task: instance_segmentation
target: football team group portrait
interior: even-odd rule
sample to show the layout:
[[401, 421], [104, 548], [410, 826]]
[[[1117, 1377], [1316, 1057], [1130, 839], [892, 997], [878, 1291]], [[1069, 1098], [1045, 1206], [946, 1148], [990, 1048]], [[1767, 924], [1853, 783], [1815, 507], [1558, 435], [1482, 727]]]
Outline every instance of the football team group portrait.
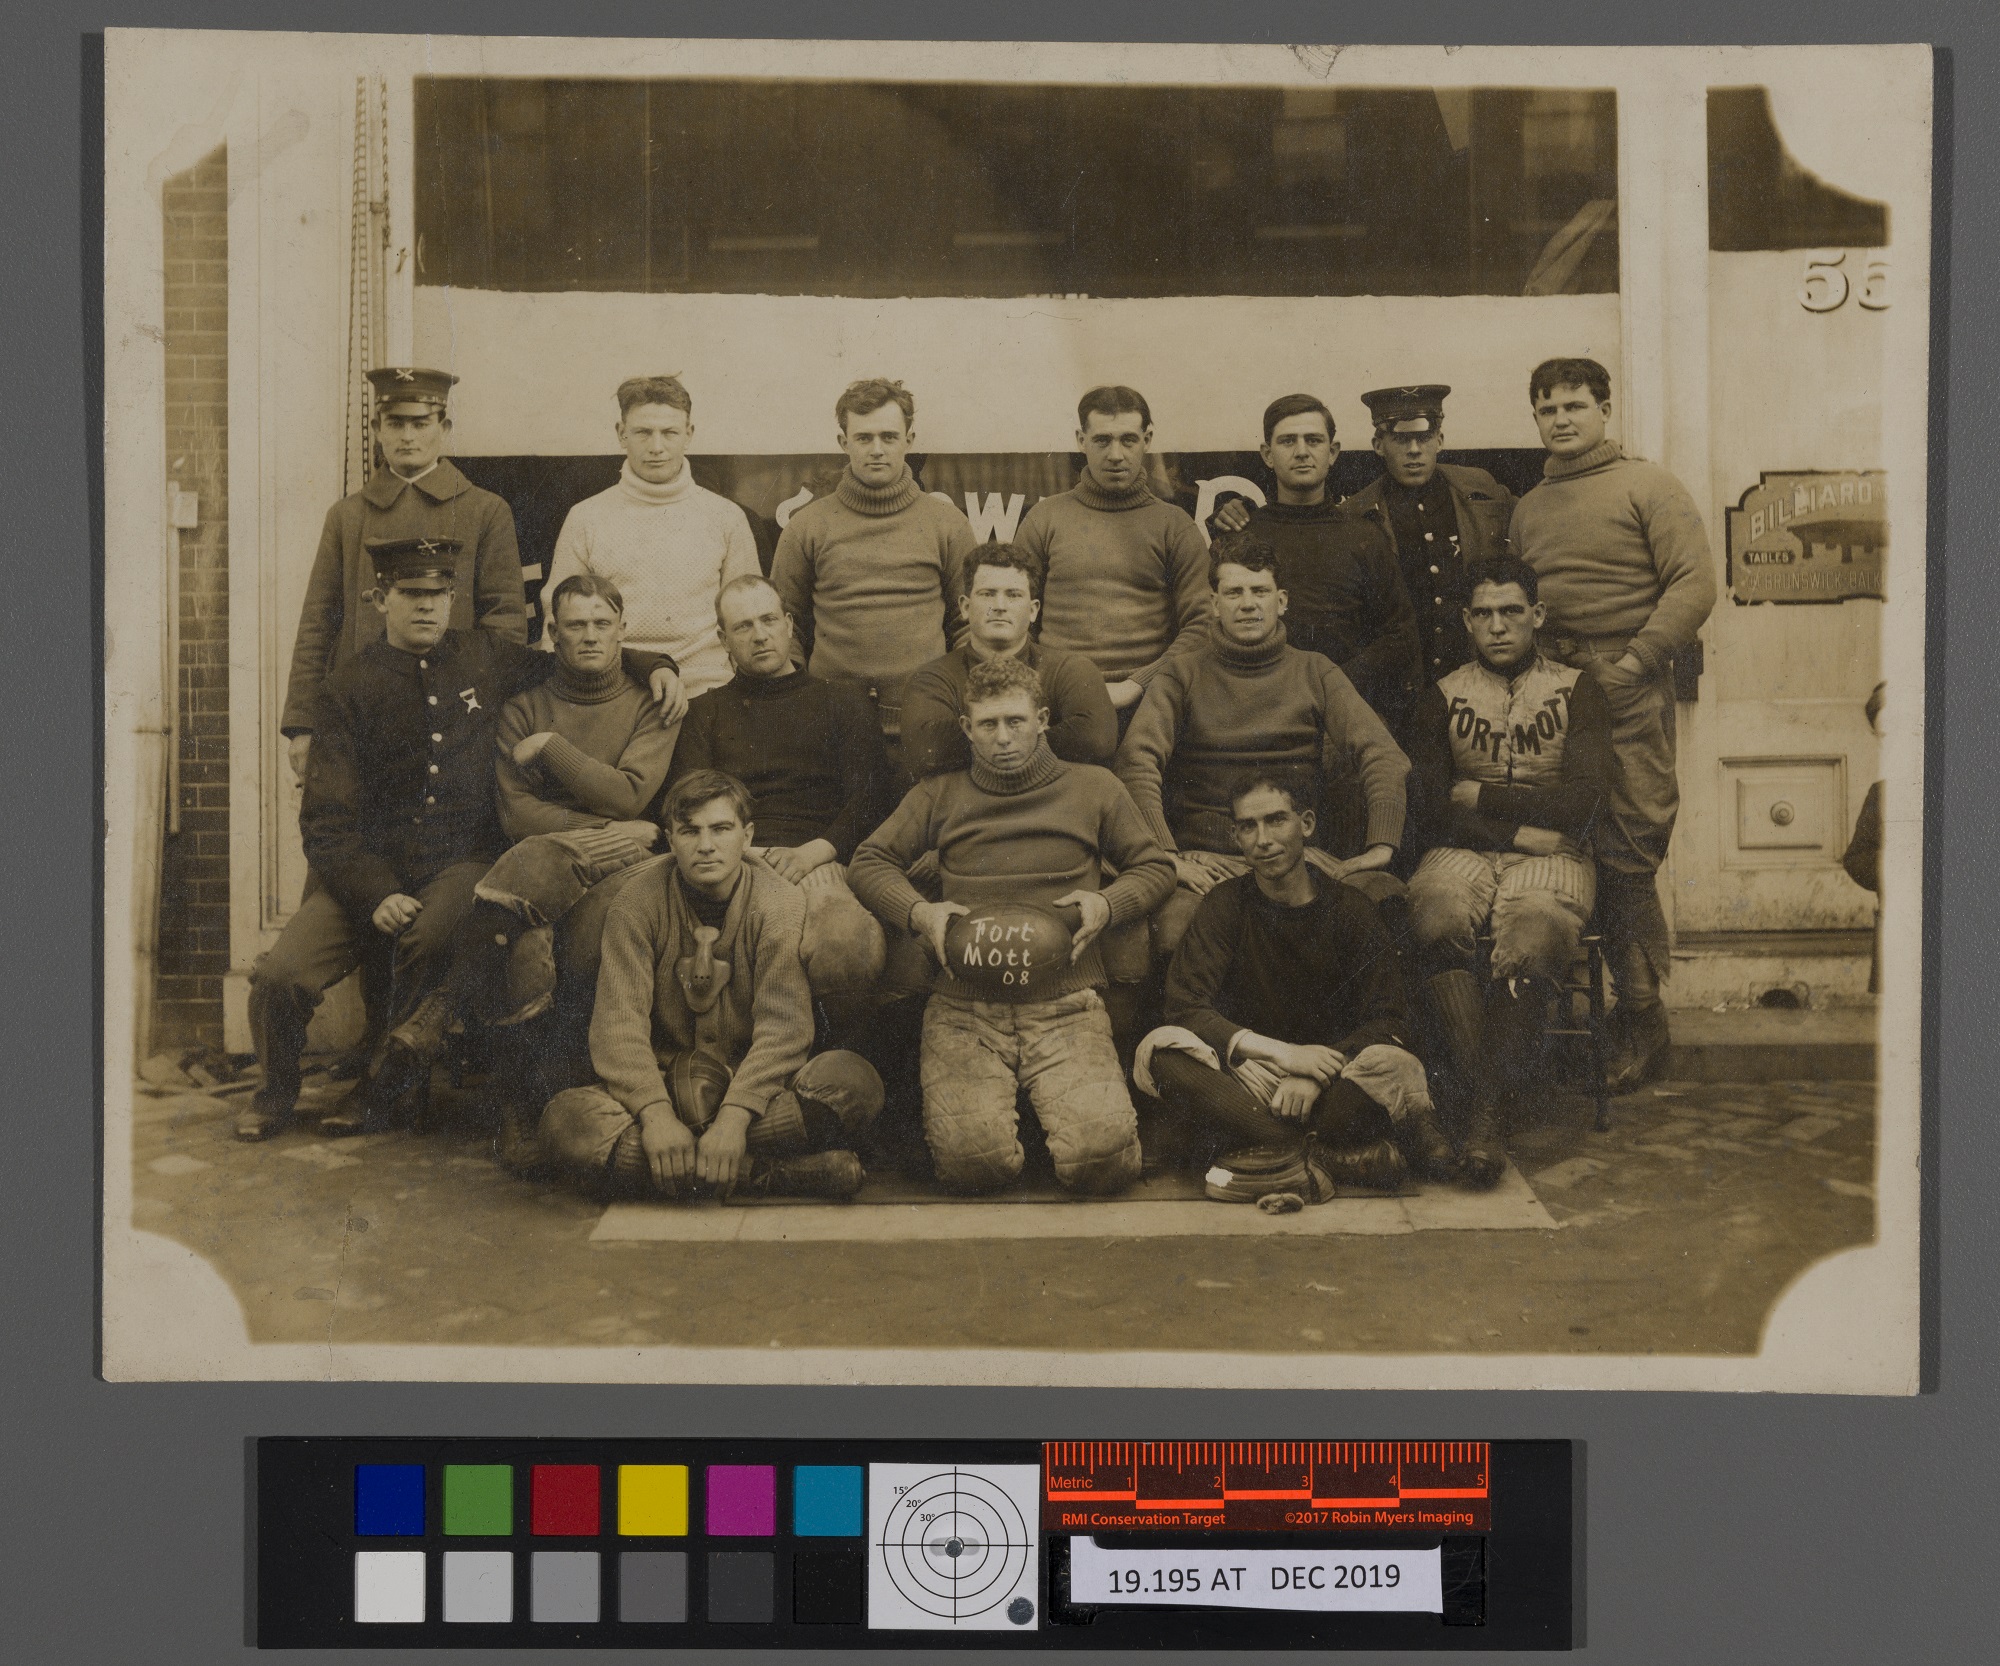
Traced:
[[[1693, 496], [1670, 471], [1620, 449], [1608, 370], [1582, 355], [1519, 366], [1520, 423], [1545, 449], [1541, 480], [1519, 498], [1449, 447], [1450, 364], [1411, 358], [1408, 386], [1242, 388], [1217, 375], [1269, 474], [1263, 501], [1225, 491], [1200, 523], [1176, 501], [1143, 388], [1074, 388], [1074, 477], [994, 539], [916, 476], [923, 382], [893, 365], [844, 387], [796, 379], [845, 461], [761, 541], [743, 507], [693, 478], [697, 416], [730, 394], [641, 367], [601, 400], [623, 458], [615, 485], [568, 506], [539, 587], [525, 586], [513, 508], [450, 460], [455, 375], [408, 364], [369, 371], [372, 472], [328, 511], [293, 639], [281, 721], [308, 875], [302, 898], [249, 976], [257, 1088], [236, 1103], [236, 1139], [424, 1132], [450, 1083], [520, 1178], [619, 1199], [855, 1198], [878, 1173], [973, 1197], [1040, 1182], [1091, 1198], [1178, 1173], [1218, 1200], [1280, 1212], [1430, 1186], [1489, 1189], [1506, 1173], [1509, 1137], [1568, 1099], [1631, 1093], [1666, 1062], [1669, 931], [1657, 884], [1677, 815], [1675, 670], [1717, 602], [1717, 559]], [[309, 1026], [327, 991], [357, 971], [366, 1021], [329, 1094], [302, 1090]], [[1377, 454], [1374, 479], [1342, 498], [1329, 482], [1343, 445]]]

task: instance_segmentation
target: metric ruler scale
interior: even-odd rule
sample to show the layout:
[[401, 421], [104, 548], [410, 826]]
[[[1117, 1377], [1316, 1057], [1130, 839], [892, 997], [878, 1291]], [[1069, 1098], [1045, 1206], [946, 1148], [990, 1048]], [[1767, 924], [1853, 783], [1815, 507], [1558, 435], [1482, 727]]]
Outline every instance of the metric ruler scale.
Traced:
[[1327, 1441], [1323, 1442], [1168, 1441], [1045, 1442], [1043, 1450], [1043, 1525], [1050, 1530], [1123, 1531], [1208, 1529], [1267, 1531], [1342, 1529], [1484, 1532], [1491, 1527], [1491, 1450], [1488, 1442]]

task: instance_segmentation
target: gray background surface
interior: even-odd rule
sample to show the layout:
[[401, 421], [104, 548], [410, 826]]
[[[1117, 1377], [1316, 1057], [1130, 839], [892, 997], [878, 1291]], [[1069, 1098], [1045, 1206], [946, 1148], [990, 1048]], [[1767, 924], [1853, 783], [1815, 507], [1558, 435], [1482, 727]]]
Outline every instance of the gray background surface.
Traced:
[[[0, 1171], [0, 1443], [0, 1648], [21, 1662], [220, 1662], [244, 1656], [245, 1439], [263, 1433], [828, 1435], [1559, 1436], [1588, 1443], [1586, 1649], [1613, 1662], [1971, 1660], [1994, 1648], [1979, 1624], [1996, 1541], [1996, 1133], [1992, 1086], [2000, 1071], [1989, 948], [1997, 925], [1990, 832], [2000, 817], [1987, 699], [2000, 668], [1995, 646], [1995, 220], [2000, 8], [1974, 2], [1682, 0], [1679, 6], [1441, 1], [1405, 8], [1171, 3], [1094, 10], [1043, 0], [1002, 5], [564, 4], [102, 4], [55, 0], [16, 13], [5, 40], [0, 165], [5, 170], [4, 441], [7, 791], [4, 990], [5, 1132]], [[849, 1390], [459, 1386], [108, 1386], [95, 1379], [97, 606], [102, 577], [91, 506], [99, 468], [85, 380], [98, 363], [94, 168], [95, 56], [86, 31], [137, 25], [468, 32], [684, 33], [885, 37], [1587, 42], [1928, 40], [1938, 44], [1943, 187], [1936, 331], [1953, 335], [1934, 400], [1933, 447], [1951, 480], [1932, 517], [1933, 1104], [1927, 1134], [1935, 1251], [1925, 1396], [1911, 1401], [1658, 1395]]]

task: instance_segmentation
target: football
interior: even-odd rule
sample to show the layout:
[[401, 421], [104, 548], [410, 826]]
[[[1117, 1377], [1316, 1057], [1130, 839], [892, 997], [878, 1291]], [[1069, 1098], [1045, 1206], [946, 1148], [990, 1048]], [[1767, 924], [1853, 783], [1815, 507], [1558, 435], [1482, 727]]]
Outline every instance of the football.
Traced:
[[967, 914], [953, 916], [945, 932], [946, 970], [955, 979], [967, 985], [977, 998], [997, 1000], [1032, 1000], [1048, 997], [1070, 963], [1072, 939], [1069, 927], [1056, 912], [1035, 904], [990, 903], [973, 906]]

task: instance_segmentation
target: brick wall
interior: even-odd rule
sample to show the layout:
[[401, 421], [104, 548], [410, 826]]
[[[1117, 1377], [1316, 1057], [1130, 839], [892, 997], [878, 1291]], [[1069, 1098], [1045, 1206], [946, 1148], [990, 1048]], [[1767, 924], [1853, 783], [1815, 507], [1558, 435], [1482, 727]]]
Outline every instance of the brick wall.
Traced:
[[180, 831], [166, 838], [161, 892], [154, 1048], [201, 1042], [222, 1044], [222, 980], [229, 967], [229, 904], [227, 426], [227, 169], [225, 148], [219, 147], [197, 164], [165, 181], [163, 196], [167, 479], [199, 497], [199, 527], [181, 533], [180, 598]]

